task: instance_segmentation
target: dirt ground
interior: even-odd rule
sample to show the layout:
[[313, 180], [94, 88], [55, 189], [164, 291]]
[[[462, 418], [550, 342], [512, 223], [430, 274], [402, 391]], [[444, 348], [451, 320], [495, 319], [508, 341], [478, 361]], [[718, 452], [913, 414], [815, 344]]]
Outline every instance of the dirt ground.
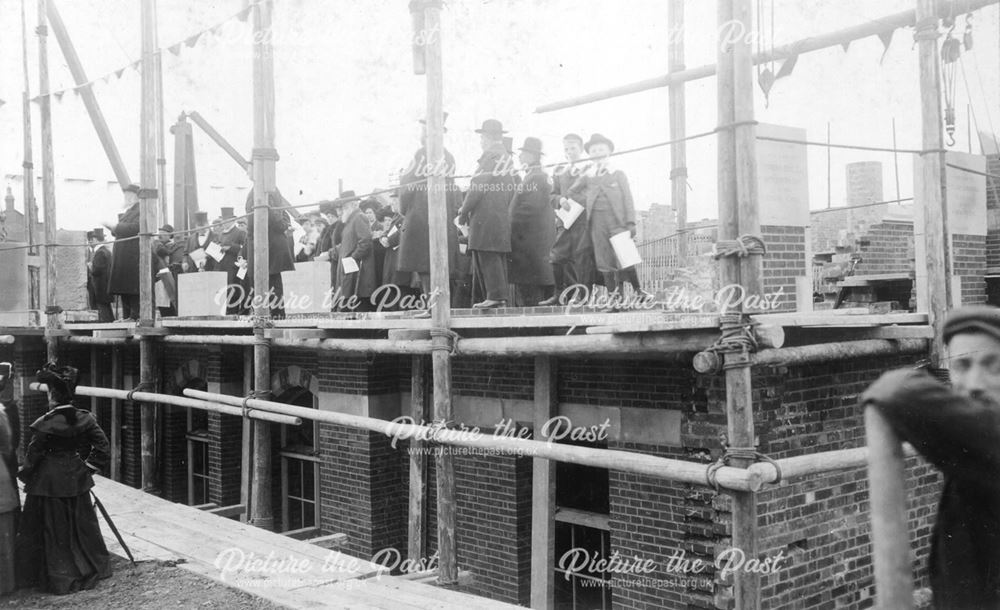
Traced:
[[132, 566], [127, 559], [112, 555], [113, 575], [108, 579], [100, 581], [95, 589], [62, 596], [53, 595], [34, 589], [18, 591], [7, 597], [0, 597], [0, 610], [64, 609], [102, 609], [171, 608], [277, 610], [283, 607], [196, 575], [168, 562], [144, 561]]

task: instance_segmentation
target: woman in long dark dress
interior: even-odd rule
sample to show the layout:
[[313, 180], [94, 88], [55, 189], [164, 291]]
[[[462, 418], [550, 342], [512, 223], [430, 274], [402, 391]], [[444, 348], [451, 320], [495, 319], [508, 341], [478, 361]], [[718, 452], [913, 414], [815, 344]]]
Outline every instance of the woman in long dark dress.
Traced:
[[40, 586], [53, 593], [64, 594], [95, 587], [97, 580], [111, 576], [109, 556], [90, 496], [90, 490], [94, 485], [92, 474], [104, 468], [109, 460], [109, 442], [91, 413], [72, 406], [78, 371], [73, 367], [48, 364], [36, 374], [38, 382], [47, 384], [50, 411], [32, 423], [33, 438], [27, 447], [25, 461], [17, 477], [25, 483], [26, 498], [16, 542], [18, 562], [18, 578], [20, 586]]

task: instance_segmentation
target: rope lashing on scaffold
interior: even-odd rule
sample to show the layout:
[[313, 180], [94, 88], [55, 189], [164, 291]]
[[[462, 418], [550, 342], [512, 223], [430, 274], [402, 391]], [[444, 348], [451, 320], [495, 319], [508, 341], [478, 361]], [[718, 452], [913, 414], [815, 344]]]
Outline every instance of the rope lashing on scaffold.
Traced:
[[155, 384], [151, 382], [142, 382], [127, 392], [126, 401], [131, 402], [135, 402], [134, 398], [134, 394], [137, 392], [150, 391], [155, 390]]
[[444, 337], [447, 339], [447, 343], [432, 342], [431, 347], [432, 351], [437, 350], [448, 350], [450, 355], [454, 356], [457, 351], [458, 341], [462, 338], [455, 331], [445, 328], [430, 328], [430, 334], [431, 338]]
[[714, 488], [717, 492], [721, 491], [717, 480], [718, 472], [722, 467], [729, 465], [729, 461], [733, 459], [738, 459], [749, 460], [755, 462], [764, 462], [773, 466], [776, 472], [776, 476], [772, 484], [777, 485], [782, 479], [782, 473], [779, 465], [775, 460], [764, 454], [758, 451], [756, 447], [735, 447], [724, 443], [724, 452], [716, 461], [706, 467], [706, 481], [708, 485]]
[[[720, 314], [720, 324], [721, 336], [710, 346], [702, 351], [719, 355], [741, 353], [745, 355], [757, 350], [758, 344], [753, 329], [756, 323], [744, 320], [742, 315], [738, 313]], [[741, 367], [749, 365], [749, 360], [724, 363], [725, 358], [719, 357], [717, 367], [709, 373], [715, 374], [724, 370]]]
[[720, 240], [714, 245], [712, 255], [713, 259], [717, 259], [728, 256], [736, 256], [741, 258], [745, 258], [751, 255], [765, 255], [767, 251], [765, 242], [761, 236], [745, 234], [740, 236], [735, 240]]

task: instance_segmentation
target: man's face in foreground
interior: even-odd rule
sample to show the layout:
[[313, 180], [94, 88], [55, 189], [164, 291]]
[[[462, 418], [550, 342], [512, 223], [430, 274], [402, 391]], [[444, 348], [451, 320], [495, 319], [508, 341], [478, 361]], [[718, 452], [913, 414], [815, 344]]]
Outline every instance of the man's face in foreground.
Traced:
[[968, 332], [955, 335], [948, 344], [950, 356], [950, 378], [954, 390], [963, 395], [978, 399], [985, 399], [1000, 407], [1000, 341], [988, 334], [981, 332]]

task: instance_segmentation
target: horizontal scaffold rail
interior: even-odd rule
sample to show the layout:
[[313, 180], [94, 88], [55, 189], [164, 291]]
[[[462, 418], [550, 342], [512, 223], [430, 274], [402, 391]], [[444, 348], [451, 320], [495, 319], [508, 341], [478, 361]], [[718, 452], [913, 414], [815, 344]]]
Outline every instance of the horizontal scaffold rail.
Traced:
[[[629, 472], [683, 483], [710, 486], [707, 464], [659, 457], [619, 450], [599, 449], [519, 438], [499, 437], [486, 434], [473, 434], [468, 431], [389, 421], [380, 419], [301, 407], [266, 400], [248, 399], [246, 405], [252, 409], [297, 416], [305, 419], [375, 432], [403, 440], [407, 439], [432, 440], [440, 444], [499, 452], [504, 451], [523, 456]], [[720, 488], [742, 491], [750, 491], [746, 469], [723, 466], [715, 471], [715, 479]], [[234, 405], [242, 405], [244, 398], [187, 389], [183, 392], [188, 397]]]
[[[177, 396], [150, 392], [122, 390], [88, 386], [77, 386], [75, 390], [76, 394], [83, 396], [124, 400], [131, 399], [138, 402], [164, 404], [182, 407], [199, 409], [239, 417], [245, 415], [241, 405], [232, 406], [213, 401], [198, 400]], [[301, 418], [285, 414], [259, 410], [247, 409], [245, 413], [250, 418], [273, 423], [292, 425], [301, 425]], [[31, 383], [28, 388], [35, 391], [47, 391], [47, 385], [38, 383]]]

